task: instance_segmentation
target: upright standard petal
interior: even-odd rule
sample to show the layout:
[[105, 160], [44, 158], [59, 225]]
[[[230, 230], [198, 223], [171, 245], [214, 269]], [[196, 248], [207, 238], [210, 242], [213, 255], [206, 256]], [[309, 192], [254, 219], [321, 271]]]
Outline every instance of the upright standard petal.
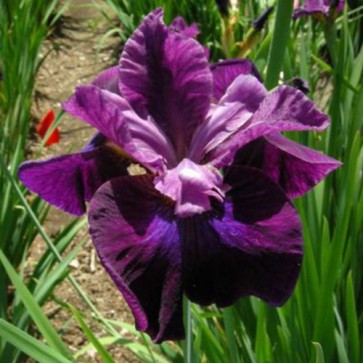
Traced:
[[302, 257], [301, 225], [296, 211], [282, 190], [270, 179], [261, 172], [250, 168], [234, 168], [229, 170], [225, 179], [233, 188], [227, 193], [227, 202], [213, 213], [183, 219], [179, 222], [182, 239], [183, 283], [186, 294], [194, 302], [204, 305], [214, 303], [222, 307], [234, 303], [238, 298], [249, 295], [257, 296], [276, 306], [282, 305], [291, 294], [298, 278]]
[[184, 335], [182, 313], [181, 260], [179, 235], [171, 207], [164, 203], [165, 199], [153, 188], [152, 177], [148, 176], [134, 176], [117, 178], [103, 185], [97, 192], [90, 203], [89, 218], [91, 236], [103, 265], [128, 303], [135, 318], [137, 329], [147, 333], [158, 343], [168, 339], [182, 339]]
[[211, 69], [213, 78], [213, 98], [217, 103], [220, 99], [226, 92], [228, 88], [237, 77], [241, 75], [252, 75], [261, 81], [261, 78], [255, 66], [252, 62], [247, 59], [231, 59], [227, 60], [224, 60], [217, 63], [211, 65]]
[[116, 94], [120, 95], [119, 82], [119, 70], [118, 66], [114, 66], [100, 73], [95, 79], [92, 83], [94, 85], [102, 89], [104, 89]]
[[206, 160], [218, 168], [231, 163], [237, 150], [248, 143], [262, 136], [270, 134], [274, 132], [285, 131], [322, 130], [328, 126], [329, 122], [328, 116], [317, 109], [314, 103], [300, 91], [288, 86], [280, 86], [267, 94], [256, 111], [248, 122], [246, 122], [227, 139], [221, 144], [216, 144], [213, 150], [209, 148]]
[[188, 153], [188, 157], [195, 161], [201, 161], [205, 155], [227, 140], [235, 133], [246, 125], [248, 125], [251, 118], [267, 95], [267, 91], [263, 85], [256, 77], [249, 75], [240, 75], [232, 82], [218, 104], [211, 107], [210, 112], [205, 122], [199, 126], [194, 135]]
[[30, 161], [22, 163], [19, 169], [19, 177], [24, 185], [49, 203], [67, 212], [78, 216], [83, 214], [86, 210], [85, 202], [89, 201], [98, 188], [105, 182], [113, 178], [127, 174], [127, 166], [131, 163], [121, 155], [117, 153], [110, 143], [105, 142], [101, 145], [98, 145], [83, 152], [61, 156], [42, 161]]
[[290, 198], [295, 198], [303, 195], [316, 185], [328, 174], [340, 166], [341, 162], [305, 146], [296, 143], [277, 133], [273, 133], [257, 139], [249, 143], [240, 149], [235, 156], [233, 165], [250, 166], [260, 169], [268, 176], [282, 187]]
[[151, 118], [143, 119], [134, 112], [126, 100], [119, 96], [106, 90], [93, 86], [81, 86], [76, 89], [75, 94], [67, 101], [63, 104], [63, 108], [70, 114], [84, 121], [93, 126], [124, 150], [131, 157], [151, 170], [162, 170], [165, 163], [175, 164], [175, 158], [172, 146], [169, 140]]
[[169, 31], [162, 20], [163, 12], [158, 10], [146, 17], [142, 23], [125, 45], [120, 62], [120, 87], [123, 95], [140, 115], [150, 114], [169, 137], [175, 148], [179, 161], [185, 156], [186, 148], [196, 127], [204, 120], [209, 108], [212, 90], [212, 78], [204, 48], [195, 40], [182, 34]]
[[198, 27], [197, 24], [193, 23], [190, 25], [188, 25], [184, 18], [180, 16], [177, 16], [172, 22], [170, 26], [171, 29], [175, 31], [179, 32], [189, 37], [196, 38], [197, 36], [200, 32]]

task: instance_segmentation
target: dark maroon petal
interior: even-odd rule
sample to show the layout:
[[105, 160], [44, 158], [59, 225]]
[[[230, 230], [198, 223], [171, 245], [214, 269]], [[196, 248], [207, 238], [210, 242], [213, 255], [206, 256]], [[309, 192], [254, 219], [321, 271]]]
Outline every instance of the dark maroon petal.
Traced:
[[183, 280], [187, 296], [194, 302], [204, 305], [215, 303], [219, 306], [227, 306], [233, 304], [238, 298], [249, 295], [260, 297], [273, 305], [282, 305], [290, 296], [298, 278], [302, 257], [301, 227], [298, 215], [281, 188], [261, 172], [251, 168], [231, 168], [226, 177], [226, 182], [231, 184], [232, 188], [228, 193], [228, 198], [223, 206], [217, 207], [214, 215], [203, 215], [181, 220], [180, 225], [182, 236]]
[[102, 263], [129, 305], [135, 318], [137, 329], [147, 333], [158, 343], [168, 339], [182, 339], [184, 335], [182, 316], [181, 264], [179, 236], [172, 208], [164, 203], [160, 194], [153, 187], [151, 176], [135, 176], [115, 178], [102, 186], [91, 200], [89, 213], [90, 233]]
[[92, 150], [57, 157], [42, 161], [28, 161], [22, 164], [19, 169], [19, 177], [23, 184], [32, 191], [38, 194], [43, 199], [49, 203], [69, 213], [76, 215], [82, 215], [86, 210], [85, 201], [89, 201], [98, 188], [105, 182], [113, 178], [123, 175], [127, 175], [127, 167], [130, 162], [117, 153], [113, 148], [106, 144], [97, 147]]
[[114, 66], [100, 73], [92, 83], [94, 85], [102, 89], [104, 89], [116, 94], [120, 95], [119, 84], [119, 68], [118, 66]]
[[247, 166], [251, 166], [260, 169], [267, 175], [282, 187], [290, 198], [295, 198], [303, 195], [317, 184], [328, 174], [340, 166], [340, 162], [321, 153], [312, 149], [296, 143], [288, 139], [277, 133], [273, 133], [264, 137], [259, 138], [241, 148], [237, 153], [234, 160], [234, 165]]
[[261, 78], [256, 68], [252, 62], [246, 59], [231, 59], [227, 60], [224, 60], [218, 63], [211, 65], [211, 69], [213, 77], [213, 96], [217, 103], [225, 93], [227, 89], [231, 84], [238, 76], [242, 74], [247, 75], [253, 75], [261, 81]]
[[142, 118], [137, 115], [126, 100], [118, 95], [91, 85], [93, 86], [83, 86], [77, 87], [75, 94], [63, 104], [63, 108], [70, 114], [84, 121], [98, 129], [101, 133], [120, 147], [135, 160], [152, 170], [156, 169], [163, 170], [164, 160], [170, 164], [174, 163], [175, 155], [171, 144], [160, 128], [153, 121], [150, 117], [145, 119]]
[[162, 20], [163, 11], [157, 10], [148, 15], [125, 45], [120, 62], [120, 87], [122, 93], [136, 111], [142, 116], [151, 115], [172, 141], [176, 150], [179, 160], [184, 156], [186, 148], [195, 128], [204, 120], [209, 108], [212, 89], [212, 78], [204, 48], [195, 40], [182, 34], [169, 31]]
[[241, 147], [254, 140], [262, 136], [281, 131], [294, 131], [313, 130], [320, 131], [327, 127], [329, 123], [329, 119], [327, 115], [318, 110], [314, 103], [302, 92], [289, 86], [280, 86], [269, 92], [249, 121], [245, 123], [224, 142], [216, 146], [214, 150], [210, 150], [206, 160], [218, 168], [231, 163], [235, 154]]

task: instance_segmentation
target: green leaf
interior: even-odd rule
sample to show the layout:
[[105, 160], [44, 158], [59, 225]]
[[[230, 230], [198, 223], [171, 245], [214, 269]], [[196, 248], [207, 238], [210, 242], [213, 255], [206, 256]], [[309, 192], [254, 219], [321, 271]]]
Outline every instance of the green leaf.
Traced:
[[282, 68], [284, 61], [285, 50], [287, 45], [290, 34], [290, 25], [293, 7], [293, 0], [279, 0], [277, 6], [275, 23], [273, 35], [269, 53], [268, 60], [266, 79], [265, 84], [267, 89], [270, 89], [276, 86], [278, 82], [280, 72]]
[[345, 304], [346, 308], [347, 334], [347, 340], [349, 348], [351, 360], [352, 363], [360, 363], [360, 341], [358, 319], [356, 307], [355, 296], [352, 276], [352, 272], [350, 271], [347, 278], [345, 296], [346, 300]]
[[0, 336], [5, 340], [12, 344], [17, 348], [40, 363], [72, 363], [73, 361], [68, 360], [57, 351], [42, 343], [28, 334], [22, 331], [13, 325], [0, 318]]
[[103, 361], [103, 362], [108, 363], [115, 363], [115, 362], [112, 357], [104, 347], [100, 341], [99, 341], [85, 322], [82, 317], [78, 310], [74, 307], [70, 305], [69, 306], [69, 307], [76, 319], [83, 332], [84, 332], [89, 341], [93, 344], [94, 348], [96, 349]]
[[16, 290], [18, 295], [27, 309], [34, 322], [38, 328], [40, 332], [49, 345], [65, 356], [70, 357], [69, 351], [49, 321], [36, 301], [9, 262], [4, 253], [0, 249], [0, 260], [10, 279]]
[[235, 331], [236, 319], [234, 314], [234, 310], [231, 306], [227, 308], [223, 309], [223, 318], [224, 322], [227, 341], [231, 362], [235, 362], [236, 363], [240, 362], [240, 358], [239, 358], [237, 342], [235, 336]]
[[324, 354], [322, 346], [317, 342], [312, 342], [313, 346], [314, 344], [316, 354], [315, 363], [325, 363]]

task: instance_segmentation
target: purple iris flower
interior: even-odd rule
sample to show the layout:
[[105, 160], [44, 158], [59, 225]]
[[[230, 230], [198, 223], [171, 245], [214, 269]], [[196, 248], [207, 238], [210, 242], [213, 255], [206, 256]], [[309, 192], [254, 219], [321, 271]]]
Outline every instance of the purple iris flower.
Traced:
[[81, 152], [41, 161], [30, 161], [21, 165], [19, 175], [24, 184], [51, 204], [78, 216], [86, 211], [86, 201], [90, 201], [88, 211], [91, 237], [103, 265], [128, 303], [135, 318], [137, 329], [148, 333], [156, 342], [183, 338], [182, 299], [183, 292], [193, 302], [203, 305], [215, 303], [221, 307], [231, 305], [240, 297], [254, 295], [275, 306], [283, 304], [291, 294], [298, 276], [302, 259], [301, 224], [296, 210], [290, 200], [305, 193], [340, 164], [336, 160], [287, 139], [279, 132], [294, 130], [323, 130], [330, 122], [301, 91], [288, 86], [280, 86], [269, 92], [265, 89], [252, 62], [240, 59], [225, 61], [209, 66], [204, 49], [196, 40], [164, 25], [162, 9], [158, 9], [147, 16], [125, 45], [119, 65], [104, 72], [90, 85], [81, 85], [63, 106], [68, 113], [95, 127], [99, 132]]
[[325, 17], [330, 17], [333, 12], [340, 12], [344, 9], [345, 0], [306, 0], [303, 6], [298, 8], [294, 10], [293, 18], [295, 19], [301, 17], [301, 16], [316, 15], [318, 16], [321, 15]]

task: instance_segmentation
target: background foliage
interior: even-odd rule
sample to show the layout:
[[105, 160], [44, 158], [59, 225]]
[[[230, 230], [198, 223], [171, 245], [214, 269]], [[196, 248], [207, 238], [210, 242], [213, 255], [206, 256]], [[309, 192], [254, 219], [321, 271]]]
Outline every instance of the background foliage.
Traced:
[[[192, 305], [192, 324], [188, 339], [191, 344], [165, 343], [157, 347], [126, 322], [105, 319], [92, 304], [92, 296], [87, 296], [69, 273], [68, 264], [76, 255], [82, 244], [64, 253], [77, 232], [85, 224], [85, 220], [76, 220], [62, 229], [55, 239], [50, 239], [41, 227], [48, 209], [38, 198], [29, 199], [16, 177], [17, 166], [24, 160], [31, 122], [30, 110], [36, 74], [42, 60], [39, 56], [40, 46], [64, 10], [58, 0], [48, 1], [5, 0], [0, 3], [0, 70], [3, 76], [0, 85], [0, 362], [23, 362], [28, 355], [40, 362], [74, 362], [88, 349], [96, 349], [102, 362], [115, 362], [106, 349], [111, 344], [123, 344], [143, 362], [209, 362], [262, 363], [321, 362], [358, 363], [363, 362], [363, 264], [363, 174], [363, 141], [362, 137], [363, 119], [363, 43], [362, 22], [363, 6], [357, 1], [351, 1], [335, 21], [321, 22], [311, 17], [291, 22], [292, 1], [281, 0], [262, 31], [254, 31], [251, 23], [270, 3], [255, 0], [241, 1], [238, 9], [230, 10], [229, 16], [221, 16], [214, 1], [172, 0], [105, 0], [104, 5], [112, 10], [120, 23], [105, 36], [118, 35], [122, 45], [145, 14], [157, 6], [164, 6], [167, 23], [180, 14], [190, 23], [197, 22], [201, 32], [198, 39], [210, 49], [210, 56], [213, 61], [227, 57], [246, 56], [255, 62], [269, 88], [298, 76], [310, 82], [309, 95], [331, 116], [331, 127], [324, 133], [289, 133], [290, 137], [304, 144], [320, 150], [342, 161], [344, 165], [306, 196], [295, 201], [304, 224], [305, 256], [298, 285], [292, 297], [283, 308], [272, 308], [256, 298], [243, 298], [230, 308], [220, 310], [213, 306], [206, 308]], [[72, 354], [40, 308], [64, 278], [69, 280], [88, 307], [88, 313], [82, 313], [72, 306], [61, 306], [73, 314], [89, 343], [80, 351]], [[41, 235], [48, 247], [29, 277], [24, 268], [29, 249], [37, 235]], [[97, 337], [89, 327], [90, 316], [102, 327], [103, 337]], [[127, 339], [120, 332], [126, 330], [133, 336]]]

